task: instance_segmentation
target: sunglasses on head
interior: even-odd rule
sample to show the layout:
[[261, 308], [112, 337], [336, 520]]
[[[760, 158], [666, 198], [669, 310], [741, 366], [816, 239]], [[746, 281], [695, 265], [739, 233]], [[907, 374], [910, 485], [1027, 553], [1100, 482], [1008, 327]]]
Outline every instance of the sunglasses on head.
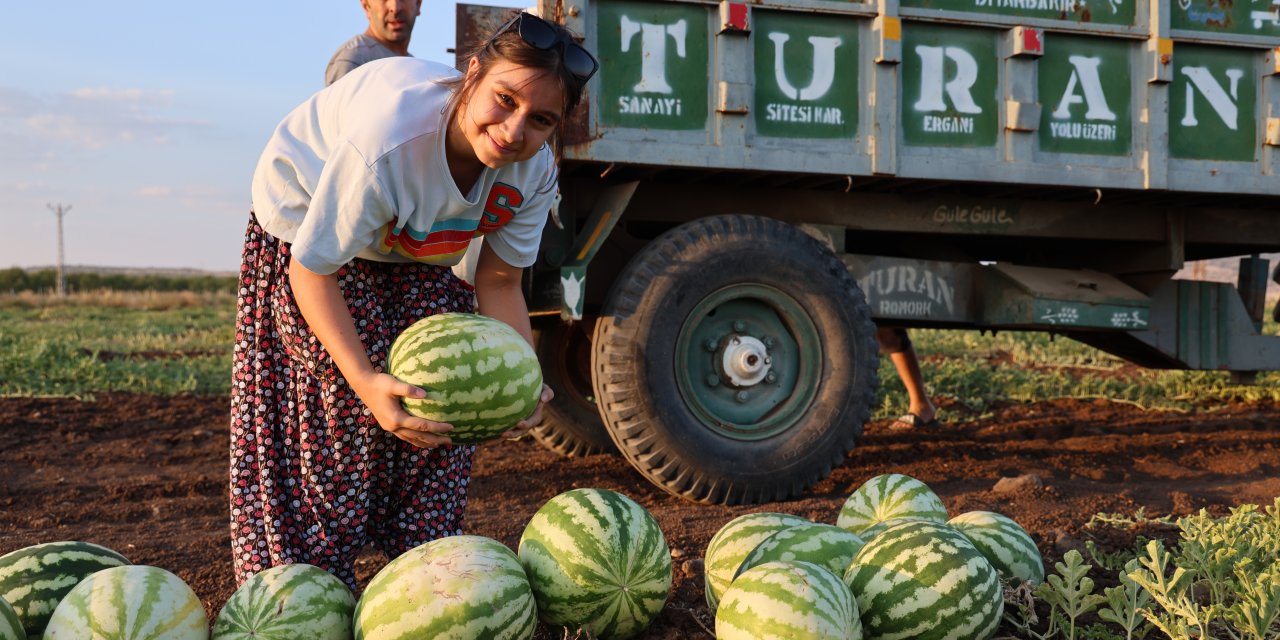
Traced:
[[515, 24], [518, 33], [524, 42], [540, 50], [560, 49], [562, 63], [567, 71], [584, 83], [598, 71], [599, 64], [595, 57], [584, 48], [541, 18], [522, 11], [498, 30], [490, 40], [490, 43], [500, 35], [507, 32]]

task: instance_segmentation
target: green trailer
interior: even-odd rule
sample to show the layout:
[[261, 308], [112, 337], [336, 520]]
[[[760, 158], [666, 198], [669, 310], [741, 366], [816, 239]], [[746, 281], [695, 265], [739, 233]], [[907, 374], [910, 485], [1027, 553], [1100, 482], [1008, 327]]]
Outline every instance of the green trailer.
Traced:
[[[538, 264], [527, 271], [527, 293], [545, 373], [559, 396], [537, 438], [567, 456], [617, 450], [654, 483], [689, 500], [748, 504], [794, 497], [842, 463], [861, 435], [877, 383], [876, 325], [1046, 331], [1076, 339], [1147, 367], [1226, 370], [1247, 378], [1252, 372], [1280, 369], [1280, 338], [1260, 335], [1269, 265], [1259, 254], [1280, 250], [1280, 6], [1273, 0], [720, 0], [539, 0], [536, 10], [580, 34], [602, 64], [565, 136], [560, 202], [546, 230]], [[1238, 285], [1172, 279], [1186, 261], [1244, 255]], [[500, 8], [459, 5], [459, 44], [499, 21]]]

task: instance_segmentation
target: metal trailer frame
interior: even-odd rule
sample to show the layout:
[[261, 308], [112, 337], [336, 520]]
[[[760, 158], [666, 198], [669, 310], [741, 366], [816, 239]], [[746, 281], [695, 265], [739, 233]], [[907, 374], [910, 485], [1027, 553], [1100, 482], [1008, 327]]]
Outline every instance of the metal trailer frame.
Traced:
[[[584, 36], [587, 48], [599, 49], [602, 11], [619, 4], [705, 14], [702, 23], [687, 25], [688, 32], [706, 31], [706, 128], [694, 131], [610, 124], [602, 114], [606, 79], [592, 80], [586, 107], [566, 135], [560, 216], [570, 227], [549, 231], [541, 265], [561, 272], [536, 274], [531, 289], [535, 312], [546, 313], [565, 305], [558, 281], [586, 281], [579, 305], [561, 310], [568, 319], [598, 308], [627, 257], [657, 230], [716, 214], [758, 214], [821, 230], [842, 253], [976, 266], [987, 262], [1103, 272], [1149, 297], [1188, 260], [1253, 254], [1280, 249], [1279, 181], [1274, 172], [1280, 142], [1280, 35], [1170, 28], [1176, 12], [1168, 2], [1139, 1], [1128, 24], [1047, 19], [1030, 15], [977, 14], [936, 7], [956, 0], [860, 3], [807, 0], [708, 1], [704, 0], [542, 0], [538, 8]], [[757, 131], [753, 32], [757, 16], [807, 14], [851, 26], [857, 45], [859, 113], [853, 136], [824, 139], [788, 138]], [[980, 31], [995, 51], [997, 139], [992, 145], [973, 147], [909, 145], [901, 119], [904, 70], [903, 32], [919, 26]], [[1038, 94], [1037, 69], [1056, 39], [1089, 38], [1121, 43], [1132, 78], [1129, 94], [1130, 149], [1121, 155], [1044, 151], [1038, 143], [1046, 108]], [[1200, 46], [1244, 52], [1256, 81], [1252, 106], [1252, 161], [1178, 157], [1170, 152], [1171, 85], [1176, 85], [1178, 53]], [[1011, 325], [977, 315], [951, 322], [924, 315], [881, 314], [873, 304], [875, 318], [907, 325], [1063, 329], [1051, 323]], [[1197, 360], [1195, 367], [1253, 370], [1280, 368], [1269, 358]], [[1249, 300], [1265, 294], [1265, 281], [1251, 280], [1241, 295]], [[1174, 355], [1170, 358], [1138, 358], [1146, 365], [1191, 366]], [[623, 252], [596, 263], [606, 239], [614, 244], [605, 252]], [[1155, 323], [1189, 325], [1190, 320], [1160, 317]], [[1259, 324], [1262, 315], [1253, 307], [1247, 317]]]
[[[1256, 371], [1280, 369], [1280, 338], [1260, 335], [1269, 264], [1257, 254], [1280, 250], [1280, 180], [1275, 173], [1280, 134], [1280, 3], [1261, 13], [1245, 1], [1226, 8], [1205, 0], [996, 0], [538, 0], [539, 12], [579, 33], [603, 63], [564, 134], [560, 203], [545, 231], [538, 263], [526, 271], [526, 289], [546, 375], [562, 400], [535, 437], [567, 455], [617, 450], [654, 483], [677, 495], [704, 502], [758, 502], [794, 496], [841, 463], [861, 432], [876, 385], [873, 322], [903, 326], [1041, 330], [1072, 337], [1144, 366], [1230, 370], [1244, 380]], [[1187, 260], [1245, 255], [1237, 286], [1170, 280]], [[503, 10], [459, 4], [459, 44], [470, 41]], [[1080, 119], [1087, 84], [1117, 106], [1108, 129]], [[786, 57], [783, 43], [802, 40], [808, 28], [812, 66]], [[669, 76], [645, 79], [662, 57], [643, 46], [675, 47]], [[818, 121], [833, 128], [817, 133], [795, 127]], [[945, 97], [935, 121], [920, 115]]]

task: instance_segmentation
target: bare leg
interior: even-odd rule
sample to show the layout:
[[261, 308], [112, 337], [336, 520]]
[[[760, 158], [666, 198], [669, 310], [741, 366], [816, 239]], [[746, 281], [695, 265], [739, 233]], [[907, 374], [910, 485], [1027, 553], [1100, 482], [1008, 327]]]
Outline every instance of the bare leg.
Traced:
[[916, 352], [909, 340], [903, 341], [902, 337], [906, 333], [894, 328], [877, 328], [877, 338], [880, 343], [881, 351], [889, 356], [908, 394], [909, 402], [908, 411], [917, 416], [924, 422], [929, 422], [936, 417], [937, 409], [928, 396]]

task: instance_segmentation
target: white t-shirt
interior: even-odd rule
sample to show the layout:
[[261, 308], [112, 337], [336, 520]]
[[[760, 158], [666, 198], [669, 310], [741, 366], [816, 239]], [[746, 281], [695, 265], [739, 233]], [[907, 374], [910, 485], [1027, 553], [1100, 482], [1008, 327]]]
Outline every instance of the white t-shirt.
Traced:
[[259, 159], [252, 183], [253, 210], [263, 229], [292, 246], [292, 254], [307, 270], [329, 275], [356, 257], [385, 262], [415, 261], [448, 266], [458, 263], [472, 239], [481, 236], [499, 257], [516, 268], [534, 264], [539, 240], [555, 194], [557, 173], [552, 152], [545, 145], [533, 158], [495, 170], [486, 167], [469, 194], [461, 194], [447, 168], [445, 149], [447, 117], [442, 112], [450, 91], [436, 81], [457, 75], [456, 69], [406, 56], [368, 62], [294, 109], [277, 128]]

